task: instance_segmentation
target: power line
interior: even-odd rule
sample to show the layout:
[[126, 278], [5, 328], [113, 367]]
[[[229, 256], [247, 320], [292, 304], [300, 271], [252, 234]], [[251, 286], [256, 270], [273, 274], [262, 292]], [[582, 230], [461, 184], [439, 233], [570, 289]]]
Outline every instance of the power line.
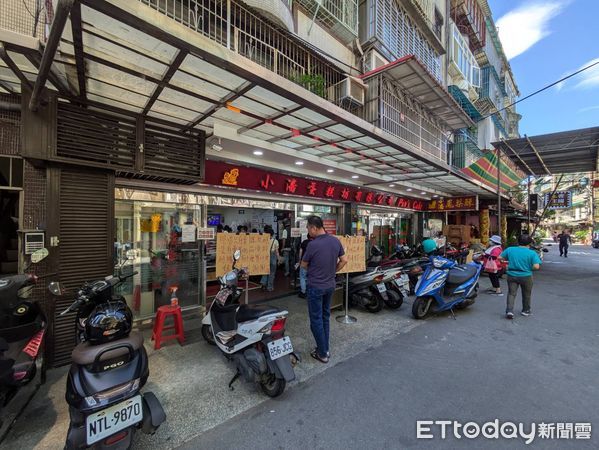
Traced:
[[599, 64], [599, 61], [594, 62], [594, 63], [582, 68], [575, 72], [562, 78], [561, 79], [550, 84], [510, 104], [498, 110], [494, 113], [483, 117], [476, 122], [478, 122], [486, 119], [489, 117], [515, 105], [527, 99], [548, 89], [570, 78]]

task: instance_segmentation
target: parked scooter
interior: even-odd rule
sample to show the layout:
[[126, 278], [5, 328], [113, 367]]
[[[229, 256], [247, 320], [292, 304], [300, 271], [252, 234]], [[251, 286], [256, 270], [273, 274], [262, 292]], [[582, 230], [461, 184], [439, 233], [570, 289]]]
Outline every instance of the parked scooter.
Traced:
[[[70, 422], [66, 443], [66, 449], [93, 448], [130, 449], [136, 428], [147, 434], [153, 434], [167, 417], [159, 401], [152, 392], [140, 393], [141, 388], [146, 384], [149, 375], [148, 358], [143, 342], [143, 336], [138, 332], [132, 331], [132, 314], [123, 297], [113, 295], [115, 286], [138, 273], [134, 272], [126, 276], [109, 276], [102, 280], [84, 284], [77, 292], [75, 302], [60, 315], [77, 311], [76, 323], [78, 344], [72, 352], [72, 362], [67, 381], [66, 400], [69, 404]], [[55, 284], [53, 289], [58, 296], [62, 293], [61, 285]]]
[[430, 263], [416, 285], [416, 298], [413, 304], [412, 313], [415, 319], [423, 319], [433, 312], [449, 311], [453, 312], [453, 308], [462, 309], [473, 304], [478, 293], [478, 282], [482, 267], [480, 263], [481, 255], [477, 253], [473, 258], [474, 262], [460, 265], [449, 259], [439, 256], [430, 256]]
[[396, 291], [387, 289], [387, 284], [392, 280], [395, 275], [395, 271], [389, 272], [380, 267], [368, 267], [366, 272], [355, 274], [349, 278], [349, 303], [353, 306], [361, 306], [369, 312], [374, 313], [379, 312], [383, 308], [385, 304], [392, 309], [396, 309], [400, 307], [402, 303], [402, 299]]
[[239, 279], [247, 275], [247, 271], [235, 267], [241, 255], [238, 249], [233, 256], [232, 270], [220, 278], [221, 287], [202, 322], [202, 335], [209, 344], [217, 346], [227, 358], [236, 364], [236, 373], [229, 383], [229, 388], [242, 375], [247, 382], [258, 382], [263, 392], [270, 397], [276, 397], [282, 394], [287, 383], [295, 379], [292, 359], [299, 360], [294, 353], [290, 338], [284, 335], [287, 312], [268, 305], [240, 305], [239, 300], [243, 291], [238, 286]]
[[[40, 279], [35, 275], [31, 273], [10, 276], [0, 279], [0, 412], [12, 400], [21, 387], [26, 385], [34, 380], [39, 369], [41, 383], [45, 383], [45, 367], [43, 355], [43, 346], [47, 325], [47, 320], [37, 300], [31, 297], [34, 286]], [[32, 264], [42, 261], [48, 254], [48, 249], [41, 249], [31, 255]]]

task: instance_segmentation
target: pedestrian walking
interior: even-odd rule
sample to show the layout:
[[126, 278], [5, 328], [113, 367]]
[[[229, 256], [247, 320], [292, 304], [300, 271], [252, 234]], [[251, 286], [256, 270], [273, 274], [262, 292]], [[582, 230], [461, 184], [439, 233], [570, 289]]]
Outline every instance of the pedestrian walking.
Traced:
[[[300, 266], [299, 270], [300, 284], [300, 293], [297, 295], [301, 298], [306, 298], [307, 292], [307, 269], [301, 266]], [[304, 240], [302, 241], [300, 245], [299, 259], [301, 262], [303, 257], [306, 252], [308, 245], [313, 237], [309, 236]]]
[[529, 248], [532, 243], [532, 238], [526, 234], [522, 234], [518, 240], [518, 247], [509, 247], [501, 253], [500, 258], [507, 261], [508, 289], [508, 294], [506, 312], [506, 319], [513, 319], [514, 315], [513, 310], [519, 286], [522, 291], [522, 316], [531, 316], [531, 299], [533, 284], [533, 270], [539, 270], [541, 261], [537, 253]]
[[265, 233], [270, 234], [270, 247], [269, 259], [270, 257], [269, 266], [269, 275], [263, 275], [261, 281], [262, 289], [271, 292], [274, 290], [274, 284], [275, 276], [278, 264], [278, 260], [280, 256], [279, 251], [279, 245], [278, 241], [274, 238], [274, 231], [272, 227], [266, 228], [265, 226]]
[[566, 228], [559, 236], [559, 245], [560, 257], [563, 256], [567, 258], [568, 251], [569, 245], [573, 244], [572, 243], [571, 235], [570, 235], [568, 230]]
[[500, 284], [499, 275], [502, 269], [502, 265], [499, 257], [503, 251], [501, 237], [497, 235], [493, 235], [490, 239], [490, 244], [484, 253], [484, 270], [488, 275], [493, 288], [489, 290], [489, 293], [499, 296], [503, 296]]
[[303, 256], [300, 266], [307, 270], [307, 292], [310, 323], [310, 327], [316, 343], [316, 347], [311, 353], [312, 357], [323, 363], [328, 363], [330, 358], [329, 347], [330, 313], [331, 301], [335, 286], [336, 273], [347, 264], [348, 259], [339, 240], [335, 237], [326, 233], [322, 219], [317, 216], [308, 216], [307, 221], [307, 230], [312, 239]]

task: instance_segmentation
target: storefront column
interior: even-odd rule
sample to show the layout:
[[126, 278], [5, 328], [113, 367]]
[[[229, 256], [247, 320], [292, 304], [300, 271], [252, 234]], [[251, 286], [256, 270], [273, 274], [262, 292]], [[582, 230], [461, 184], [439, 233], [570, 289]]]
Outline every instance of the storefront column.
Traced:
[[489, 236], [490, 238], [489, 231], [490, 225], [489, 208], [484, 208], [486, 209], [481, 209], [480, 214], [480, 229], [481, 241], [483, 245], [487, 246], [489, 242]]
[[502, 242], [507, 242], [507, 218], [505, 214], [501, 216], [501, 226], [500, 228], [501, 232]]

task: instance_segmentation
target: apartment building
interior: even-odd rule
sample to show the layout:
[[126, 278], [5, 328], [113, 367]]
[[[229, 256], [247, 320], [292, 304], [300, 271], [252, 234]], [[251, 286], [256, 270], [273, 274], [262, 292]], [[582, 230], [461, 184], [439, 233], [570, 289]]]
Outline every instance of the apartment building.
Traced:
[[[10, 170], [10, 185], [2, 186], [20, 228], [42, 230], [51, 255], [44, 263], [60, 270], [62, 280], [72, 289], [82, 280], [106, 276], [126, 249], [136, 249], [140, 275], [124, 291], [138, 319], [149, 318], [165, 300], [169, 276], [182, 276], [178, 302], [185, 308], [202, 308], [215, 287], [214, 246], [182, 243], [181, 229], [192, 224], [207, 228], [222, 223], [260, 229], [268, 223], [280, 228], [316, 211], [325, 218], [330, 232], [349, 233], [365, 230], [386, 249], [398, 242], [414, 242], [422, 236], [428, 203], [440, 198], [471, 196], [468, 205], [477, 205], [472, 196], [490, 203], [496, 199], [495, 187], [459, 170], [450, 154], [457, 130], [471, 129], [476, 123], [462, 103], [447, 90], [450, 75], [448, 47], [452, 5], [448, 0], [90, 0], [2, 1], [0, 19], [0, 159]], [[68, 317], [56, 317], [49, 348], [55, 365], [68, 361], [73, 328]], [[47, 303], [49, 317], [66, 304], [61, 300]], [[26, 255], [18, 241], [15, 249], [22, 263]]]

